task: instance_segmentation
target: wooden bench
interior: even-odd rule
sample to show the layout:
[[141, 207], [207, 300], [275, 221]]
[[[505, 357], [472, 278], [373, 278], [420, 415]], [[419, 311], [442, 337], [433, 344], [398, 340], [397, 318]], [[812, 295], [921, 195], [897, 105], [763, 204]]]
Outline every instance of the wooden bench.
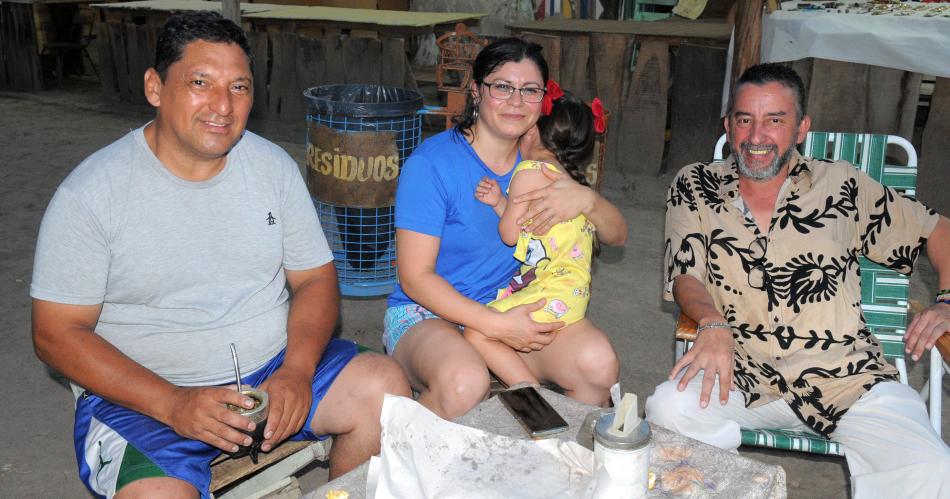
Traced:
[[332, 439], [320, 441], [294, 441], [284, 442], [270, 452], [258, 454], [258, 464], [252, 463], [249, 456], [233, 459], [224, 453], [211, 463], [212, 477], [210, 489], [215, 498], [257, 498], [276, 493], [281, 497], [300, 497], [301, 493], [296, 478], [292, 475], [312, 462], [317, 460], [324, 461], [328, 460]]

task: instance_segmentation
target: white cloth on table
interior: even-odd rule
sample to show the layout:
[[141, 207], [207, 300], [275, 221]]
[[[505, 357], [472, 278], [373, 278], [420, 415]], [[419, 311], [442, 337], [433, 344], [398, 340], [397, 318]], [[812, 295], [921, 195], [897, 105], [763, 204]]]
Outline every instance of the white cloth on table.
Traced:
[[590, 497], [593, 489], [594, 458], [592, 452], [575, 443], [556, 439], [533, 441], [503, 436], [445, 421], [409, 398], [385, 395], [381, 417], [382, 430], [380, 455], [370, 465], [367, 482], [367, 497], [462, 498], [533, 498], [554, 497], [573, 498]]
[[775, 11], [762, 18], [761, 62], [778, 62], [798, 60], [811, 57], [879, 66], [950, 78], [950, 18], [940, 17], [903, 16], [804, 11]]
[[[857, 499], [903, 497], [928, 498], [950, 498], [950, 451], [930, 425], [924, 404], [914, 389], [897, 382], [884, 382], [876, 385], [856, 402], [840, 420], [832, 439], [843, 444], [851, 476], [853, 497]], [[815, 434], [798, 418], [785, 401], [779, 400], [751, 409], [745, 407], [744, 398], [738, 391], [731, 391], [727, 404], [723, 406], [718, 403], [718, 382], [714, 385], [708, 406], [704, 409], [699, 406], [702, 378], [702, 372], [691, 380], [682, 393], [676, 387], [680, 377], [660, 385], [646, 403], [646, 419], [650, 422], [726, 450], [736, 450], [741, 443], [740, 428], [784, 429]]]

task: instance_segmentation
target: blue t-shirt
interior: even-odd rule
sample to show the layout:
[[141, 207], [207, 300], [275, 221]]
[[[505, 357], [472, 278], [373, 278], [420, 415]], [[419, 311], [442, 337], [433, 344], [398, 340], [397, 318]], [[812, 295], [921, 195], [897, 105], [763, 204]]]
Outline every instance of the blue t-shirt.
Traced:
[[[435, 271], [464, 296], [482, 303], [494, 300], [498, 289], [504, 287], [518, 267], [518, 262], [512, 256], [513, 248], [504, 244], [498, 231], [499, 218], [490, 206], [484, 204], [475, 198], [475, 189], [481, 178], [486, 176], [496, 180], [503, 191], [507, 190], [513, 169], [520, 159], [520, 154], [507, 173], [501, 176], [496, 174], [482, 162], [465, 138], [453, 128], [425, 140], [412, 154], [405, 164], [398, 181], [395, 210], [395, 227], [441, 238]], [[398, 285], [388, 300], [389, 307], [414, 303]]]

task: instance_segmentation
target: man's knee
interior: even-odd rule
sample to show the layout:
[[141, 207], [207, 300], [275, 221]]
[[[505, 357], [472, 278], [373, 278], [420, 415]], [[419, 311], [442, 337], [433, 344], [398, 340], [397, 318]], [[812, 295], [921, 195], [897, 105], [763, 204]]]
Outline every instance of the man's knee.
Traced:
[[165, 477], [151, 477], [133, 481], [124, 486], [115, 493], [115, 499], [148, 498], [159, 498], [163, 497], [172, 498], [195, 498], [199, 497], [198, 491], [189, 483], [175, 478]]
[[647, 420], [651, 422], [667, 428], [674, 429], [678, 426], [677, 423], [687, 414], [688, 404], [699, 406], [699, 399], [686, 392], [682, 392], [677, 389], [677, 380], [665, 382], [657, 386], [653, 394], [648, 397], [645, 406], [645, 415]]
[[950, 466], [950, 450], [937, 433], [932, 428], [925, 404], [914, 389], [898, 382], [887, 382], [876, 385], [859, 399], [842, 417], [832, 438], [841, 442], [849, 451], [848, 456], [857, 455], [875, 464], [868, 467], [882, 470], [914, 464], [936, 471]]
[[364, 398], [378, 400], [380, 405], [384, 394], [390, 394], [402, 396], [411, 396], [410, 388], [404, 372], [395, 360], [388, 356], [375, 353], [368, 352], [359, 355], [352, 362], [356, 364], [358, 371], [359, 388], [358, 392]]

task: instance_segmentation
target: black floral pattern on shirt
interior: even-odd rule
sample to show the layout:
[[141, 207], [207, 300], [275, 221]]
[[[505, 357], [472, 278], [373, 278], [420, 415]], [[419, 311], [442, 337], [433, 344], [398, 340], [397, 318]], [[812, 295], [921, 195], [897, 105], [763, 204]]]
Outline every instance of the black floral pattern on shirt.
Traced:
[[[680, 171], [667, 194], [668, 229], [665, 265], [667, 282], [682, 274], [700, 275], [732, 328], [735, 345], [734, 380], [749, 407], [782, 397], [803, 422], [822, 435], [829, 436], [853, 402], [878, 382], [897, 379], [896, 370], [885, 362], [880, 346], [865, 327], [860, 305], [860, 257], [876, 255], [878, 263], [908, 274], [927, 239], [919, 234], [906, 233], [907, 218], [920, 218], [919, 213], [934, 214], [897, 193], [855, 173], [852, 166], [806, 158], [794, 154], [785, 196], [777, 202], [768, 234], [761, 234], [756, 223], [734, 205], [738, 195], [738, 170], [733, 162], [691, 165]], [[766, 258], [752, 250], [754, 239], [768, 239]], [[669, 216], [673, 214], [694, 220], [681, 226]], [[752, 272], [762, 274], [762, 279], [751, 279]]]

